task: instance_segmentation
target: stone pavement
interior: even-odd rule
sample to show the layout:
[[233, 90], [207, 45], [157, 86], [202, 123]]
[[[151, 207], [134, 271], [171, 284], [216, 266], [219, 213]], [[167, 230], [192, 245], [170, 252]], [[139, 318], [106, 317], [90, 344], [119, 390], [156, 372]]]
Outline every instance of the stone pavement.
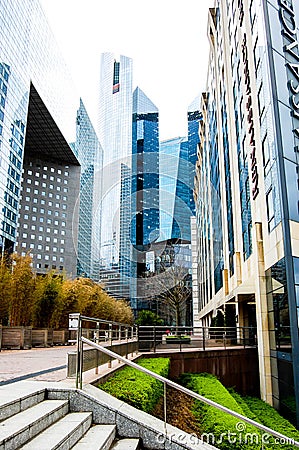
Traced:
[[[75, 378], [67, 378], [67, 356], [68, 352], [76, 352], [76, 345], [60, 346], [48, 348], [35, 348], [28, 350], [2, 350], [0, 353], [0, 386], [7, 385], [20, 381], [27, 380], [34, 381], [57, 382], [63, 382], [73, 387], [75, 386]], [[83, 373], [83, 383], [91, 383], [110, 372], [124, 365], [116, 360], [112, 360], [112, 368], [105, 364], [100, 366], [97, 374], [95, 368]], [[139, 357], [137, 354], [131, 355], [130, 353], [129, 358], [133, 360]]]
[[35, 348], [28, 350], [2, 350], [0, 353], [0, 385], [6, 384], [27, 379], [43, 381], [58, 381], [65, 380], [67, 374], [66, 369], [67, 357], [67, 353], [76, 350], [76, 346], [60, 346], [62, 347], [40, 348]]

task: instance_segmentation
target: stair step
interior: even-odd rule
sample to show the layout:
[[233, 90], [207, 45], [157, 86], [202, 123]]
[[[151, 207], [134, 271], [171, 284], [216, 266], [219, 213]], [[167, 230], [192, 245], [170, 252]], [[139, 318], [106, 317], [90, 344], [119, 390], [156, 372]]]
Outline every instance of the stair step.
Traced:
[[92, 427], [74, 447], [72, 450], [106, 450], [110, 449], [116, 435], [116, 425], [96, 425]]
[[111, 450], [137, 450], [140, 448], [139, 445], [140, 442], [139, 439], [131, 438], [124, 438], [126, 439], [121, 439], [114, 443], [114, 444], [111, 448]]
[[77, 412], [73, 413], [70, 413], [49, 427], [25, 445], [20, 448], [23, 450], [68, 450], [74, 446], [78, 441], [87, 431], [90, 427], [92, 422], [92, 413], [88, 412]]
[[18, 413], [16, 415], [5, 420], [0, 423], [0, 449], [14, 449], [18, 448], [23, 444], [31, 439], [46, 428], [51, 425], [65, 415], [66, 415], [69, 409], [68, 401], [62, 400], [46, 400], [38, 404]]
[[19, 413], [20, 412], [37, 404], [45, 399], [45, 389], [35, 388], [26, 388], [26, 392], [22, 389], [15, 387], [12, 389], [4, 389], [4, 387], [0, 387], [0, 422]]

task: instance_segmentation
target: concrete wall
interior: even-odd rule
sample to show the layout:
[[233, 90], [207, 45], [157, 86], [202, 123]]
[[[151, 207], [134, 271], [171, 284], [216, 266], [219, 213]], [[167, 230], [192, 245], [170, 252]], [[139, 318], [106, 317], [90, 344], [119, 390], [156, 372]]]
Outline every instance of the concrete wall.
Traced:
[[[174, 380], [179, 377], [182, 373], [197, 373], [206, 372], [217, 376], [222, 383], [227, 387], [234, 387], [240, 393], [250, 395], [259, 396], [259, 375], [258, 356], [256, 348], [211, 350], [196, 352], [187, 352], [163, 353], [163, 357], [169, 357], [171, 361], [170, 373], [169, 377]], [[151, 355], [154, 357], [162, 357], [161, 353]]]

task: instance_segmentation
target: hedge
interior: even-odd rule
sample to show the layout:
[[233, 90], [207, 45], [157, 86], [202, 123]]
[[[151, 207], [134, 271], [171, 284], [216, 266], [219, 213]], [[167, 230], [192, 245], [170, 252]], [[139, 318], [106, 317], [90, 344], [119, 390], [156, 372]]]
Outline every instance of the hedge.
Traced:
[[[294, 440], [299, 441], [299, 432], [288, 420], [284, 418], [271, 406], [260, 399], [247, 396], [248, 397], [243, 397], [243, 400], [247, 405], [252, 412], [257, 418], [259, 422], [268, 427]], [[281, 448], [295, 448], [295, 446], [288, 445], [281, 442], [280, 444]], [[273, 446], [267, 448], [277, 449], [279, 445], [273, 443]]]
[[[109, 379], [105, 383], [98, 385], [99, 388], [133, 406], [146, 412], [151, 412], [154, 408], [160, 398], [163, 394], [163, 383], [144, 373], [136, 369], [128, 366], [119, 371]], [[168, 377], [170, 364], [170, 358], [149, 358], [147, 359], [141, 359], [138, 364], [164, 377]]]
[[[261, 442], [259, 430], [226, 413], [221, 411], [198, 400], [194, 402], [193, 412], [199, 423], [199, 427], [203, 431], [202, 438], [204, 441], [214, 445], [218, 448], [225, 450], [237, 449], [239, 450], [248, 449], [256, 450], [261, 447], [259, 443]], [[228, 408], [245, 416], [243, 409], [216, 377], [210, 374], [203, 373], [201, 374], [183, 374], [181, 378], [182, 383], [195, 392]]]

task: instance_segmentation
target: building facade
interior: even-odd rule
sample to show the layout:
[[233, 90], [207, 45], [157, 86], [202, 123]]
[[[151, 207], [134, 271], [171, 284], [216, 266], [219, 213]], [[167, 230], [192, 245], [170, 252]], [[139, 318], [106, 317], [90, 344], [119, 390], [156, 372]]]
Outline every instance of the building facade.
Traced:
[[77, 237], [78, 211], [76, 207], [76, 201], [79, 195], [80, 165], [68, 143], [75, 140], [76, 111], [79, 104], [79, 98], [49, 27], [38, 0], [12, 1], [0, 1], [0, 37], [1, 41], [0, 58], [0, 203], [1, 241], [2, 251], [12, 251], [16, 249], [24, 254], [29, 252], [33, 258], [34, 268], [43, 273], [52, 267], [76, 276]]
[[146, 269], [147, 254], [150, 250], [152, 244], [156, 241], [159, 236], [160, 221], [159, 220], [159, 113], [157, 108], [138, 86], [134, 91], [133, 96], [132, 151], [132, 198], [131, 202], [132, 216], [131, 224], [132, 260], [131, 295], [131, 304], [135, 305], [135, 309], [139, 310], [138, 298], [142, 296], [142, 278]]
[[78, 276], [83, 276], [97, 280], [99, 279], [100, 237], [101, 237], [101, 210], [100, 206], [101, 200], [101, 187], [102, 175], [103, 153], [95, 131], [82, 100], [80, 100], [80, 106], [77, 112], [77, 127], [75, 147], [75, 153], [81, 166], [79, 215], [77, 272]]
[[[117, 56], [111, 53], [103, 53], [101, 63], [98, 136], [103, 150], [103, 178], [101, 207], [102, 211], [101, 256], [101, 272], [113, 267], [113, 271], [119, 270], [118, 285], [113, 281], [113, 289], [109, 291], [115, 296], [125, 298], [130, 298], [131, 255], [132, 249], [130, 239], [131, 203], [132, 151], [132, 106], [133, 102], [132, 75], [132, 60], [124, 55]], [[108, 283], [106, 287], [109, 292]]]
[[298, 87], [299, 83], [298, 62], [299, 58], [298, 45], [299, 4], [290, 0], [265, 1], [257, 0], [236, 2], [228, 1], [217, 1], [209, 13], [208, 32], [211, 49], [206, 93], [202, 95], [201, 107], [203, 115], [195, 181], [196, 222], [193, 226], [198, 246], [197, 264], [193, 261], [194, 276], [199, 289], [194, 293], [194, 325], [208, 325], [219, 309], [228, 317], [234, 315], [237, 326], [257, 326], [261, 397], [299, 425], [299, 412], [298, 269], [299, 254], [298, 165], [299, 121]]
[[190, 223], [190, 217], [195, 214], [193, 195], [193, 185], [195, 162], [196, 146], [193, 147], [186, 137], [176, 137], [178, 138], [169, 139], [160, 143], [159, 167], [160, 189], [160, 234], [159, 241], [176, 240], [191, 242]]

